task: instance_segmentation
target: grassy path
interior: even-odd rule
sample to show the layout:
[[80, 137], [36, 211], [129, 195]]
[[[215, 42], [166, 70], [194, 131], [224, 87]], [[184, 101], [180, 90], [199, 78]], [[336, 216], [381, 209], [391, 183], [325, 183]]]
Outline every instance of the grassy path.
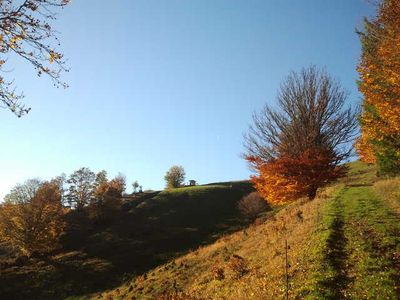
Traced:
[[370, 186], [350, 186], [342, 188], [334, 198], [327, 202], [324, 208], [324, 216], [322, 222], [323, 229], [319, 235], [319, 257], [321, 261], [321, 266], [314, 276], [316, 285], [314, 291], [310, 295], [309, 299], [400, 299], [400, 216], [382, 201], [375, 196]]

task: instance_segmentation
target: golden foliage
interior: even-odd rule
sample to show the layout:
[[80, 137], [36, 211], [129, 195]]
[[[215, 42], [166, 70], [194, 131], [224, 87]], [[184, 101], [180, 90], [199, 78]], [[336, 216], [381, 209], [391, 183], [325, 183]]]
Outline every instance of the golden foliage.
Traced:
[[7, 200], [0, 208], [0, 238], [8, 242], [13, 246], [19, 249], [22, 254], [29, 256], [35, 253], [44, 253], [49, 252], [59, 247], [59, 237], [63, 234], [65, 226], [63, 208], [61, 202], [61, 195], [58, 186], [55, 184], [45, 182], [39, 187], [32, 198], [20, 199], [22, 201], [17, 201]]
[[94, 192], [94, 196], [95, 200], [89, 205], [88, 210], [90, 219], [96, 222], [109, 222], [114, 218], [116, 213], [120, 210], [121, 206], [121, 198], [126, 186], [126, 181], [123, 175], [119, 174], [118, 176], [113, 179], [109, 181], [105, 180], [100, 183], [96, 188]]
[[400, 148], [399, 144], [400, 134], [400, 2], [396, 0], [384, 0], [380, 8], [376, 21], [366, 23], [365, 32], [361, 34], [361, 40], [363, 44], [363, 51], [360, 63], [358, 67], [358, 71], [360, 75], [360, 83], [359, 88], [364, 96], [363, 113], [361, 118], [362, 132], [362, 137], [360, 142], [356, 144], [357, 149], [360, 156], [365, 162], [371, 161], [371, 152], [374, 151], [375, 155], [382, 154], [381, 150], [375, 146], [377, 144], [388, 143], [396, 148], [397, 157], [400, 161]]
[[358, 155], [363, 162], [372, 164], [376, 162], [376, 160], [374, 152], [368, 140], [366, 140], [366, 136], [365, 135], [361, 135], [357, 140], [355, 144], [355, 147]]

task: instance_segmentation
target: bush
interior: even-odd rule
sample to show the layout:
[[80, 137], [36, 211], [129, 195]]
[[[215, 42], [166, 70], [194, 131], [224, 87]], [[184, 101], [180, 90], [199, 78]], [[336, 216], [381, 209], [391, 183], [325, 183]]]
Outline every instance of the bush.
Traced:
[[248, 219], [252, 221], [254, 221], [260, 213], [271, 209], [268, 203], [262, 198], [258, 192], [252, 192], [241, 199], [238, 204], [238, 208], [242, 215]]
[[217, 280], [221, 280], [225, 279], [225, 274], [223, 268], [220, 267], [216, 265], [213, 265], [211, 269], [211, 274], [212, 272], [213, 279]]
[[231, 257], [228, 265], [233, 274], [233, 277], [237, 279], [241, 277], [247, 273], [248, 271], [247, 263], [246, 262], [243, 257], [234, 254]]

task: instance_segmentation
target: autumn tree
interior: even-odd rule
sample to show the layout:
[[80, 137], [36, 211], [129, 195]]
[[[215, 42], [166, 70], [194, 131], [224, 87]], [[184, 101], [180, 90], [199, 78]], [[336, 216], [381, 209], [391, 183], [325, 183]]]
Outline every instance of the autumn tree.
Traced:
[[97, 198], [98, 199], [102, 197], [101, 196], [105, 193], [108, 188], [108, 181], [107, 172], [104, 170], [102, 170], [95, 175], [95, 179], [93, 185], [93, 189], [94, 189], [93, 193], [94, 193], [93, 197], [95, 202]]
[[396, 0], [383, 0], [379, 5], [377, 17], [372, 20], [365, 20], [364, 30], [359, 33], [362, 46], [362, 54], [358, 69], [360, 77], [359, 88], [364, 97], [362, 114], [360, 119], [361, 135], [356, 144], [357, 150], [361, 159], [370, 163], [376, 162], [381, 174], [395, 175], [400, 173], [400, 45], [400, 2]]
[[25, 107], [21, 100], [24, 94], [16, 92], [13, 78], [6, 78], [10, 73], [12, 66], [9, 66], [9, 57], [15, 56], [20, 58], [33, 66], [38, 76], [47, 75], [52, 81], [55, 86], [67, 86], [60, 78], [62, 72], [67, 71], [63, 54], [55, 49], [60, 44], [56, 35], [50, 23], [56, 18], [55, 10], [63, 7], [67, 5], [70, 0], [27, 0], [23, 1], [9, 0], [2, 0], [0, 3], [0, 52], [2, 56], [0, 60], [0, 70], [2, 71], [0, 77], [0, 101], [4, 107], [9, 109], [19, 117], [29, 112], [30, 108]]
[[340, 164], [352, 154], [351, 142], [355, 136], [357, 125], [356, 119], [357, 109], [344, 108], [347, 97], [346, 91], [323, 70], [312, 66], [297, 73], [292, 72], [282, 84], [279, 90], [277, 108], [266, 105], [261, 112], [253, 115], [253, 123], [245, 137], [245, 144], [247, 151], [245, 157], [257, 174], [251, 178], [255, 186], [262, 196], [271, 203], [284, 203], [305, 196], [311, 198], [315, 197], [317, 189], [344, 175], [346, 168]]
[[103, 170], [99, 171], [101, 172], [96, 173], [95, 178], [95, 183], [94, 181], [95, 188], [96, 188], [102, 184], [106, 182], [108, 182], [108, 176], [107, 171]]
[[126, 176], [121, 173], [118, 174], [118, 175], [109, 182], [109, 193], [111, 193], [116, 197], [122, 197], [122, 194], [125, 192], [126, 188]]
[[33, 178], [26, 181], [22, 184], [18, 184], [14, 187], [11, 190], [9, 194], [7, 194], [4, 198], [5, 202], [16, 203], [23, 203], [28, 201], [29, 199], [33, 199], [36, 194], [42, 183], [42, 181], [41, 180], [37, 178]]
[[185, 178], [185, 172], [183, 167], [181, 166], [174, 165], [169, 169], [164, 177], [164, 178], [166, 182], [166, 187], [169, 188], [177, 188], [181, 186], [184, 182]]
[[13, 188], [10, 193], [5, 197], [5, 201], [0, 205], [0, 238], [8, 242], [19, 250], [23, 254], [29, 256], [35, 253], [47, 253], [59, 247], [59, 238], [63, 234], [65, 226], [64, 215], [59, 187], [56, 183], [46, 182], [42, 182], [36, 179], [33, 179], [26, 182]]
[[67, 186], [66, 188], [67, 181], [66, 174], [64, 173], [61, 174], [51, 179], [50, 182], [56, 184], [59, 188], [61, 196], [61, 200], [63, 204], [64, 204], [68, 203], [66, 198]]
[[257, 190], [272, 203], [277, 204], [283, 204], [298, 198], [306, 196], [311, 199], [315, 197], [317, 189], [340, 177], [344, 176], [346, 172], [346, 168], [331, 162], [335, 160], [330, 151], [320, 148], [312, 148], [294, 157], [286, 156], [282, 156], [278, 158], [272, 158], [266, 164], [261, 160], [258, 161], [248, 157], [249, 162], [255, 167], [259, 175], [252, 177], [252, 181]]
[[115, 216], [116, 213], [120, 210], [121, 204], [121, 198], [126, 186], [126, 180], [125, 176], [120, 173], [116, 177], [109, 181], [105, 178], [102, 179], [100, 183], [96, 188], [94, 194], [94, 200], [90, 204], [88, 208], [89, 214], [90, 219], [98, 223], [102, 223], [111, 221]]
[[87, 205], [91, 202], [94, 196], [96, 174], [88, 168], [83, 167], [70, 175], [67, 181], [69, 185], [68, 193], [66, 197], [69, 204], [77, 209], [81, 209]]
[[93, 194], [89, 204], [95, 204], [102, 203], [104, 196], [107, 192], [109, 188], [109, 181], [107, 175], [107, 173], [104, 169], [96, 174], [96, 177], [93, 186]]

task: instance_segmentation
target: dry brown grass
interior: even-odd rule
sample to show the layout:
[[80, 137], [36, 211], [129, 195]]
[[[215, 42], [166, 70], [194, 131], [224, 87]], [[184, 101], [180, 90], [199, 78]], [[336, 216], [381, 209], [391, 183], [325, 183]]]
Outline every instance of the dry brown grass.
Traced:
[[395, 211], [400, 214], [400, 178], [398, 177], [396, 178], [388, 179], [377, 181], [374, 185], [374, 190], [376, 195], [386, 202], [388, 206], [389, 206]]

